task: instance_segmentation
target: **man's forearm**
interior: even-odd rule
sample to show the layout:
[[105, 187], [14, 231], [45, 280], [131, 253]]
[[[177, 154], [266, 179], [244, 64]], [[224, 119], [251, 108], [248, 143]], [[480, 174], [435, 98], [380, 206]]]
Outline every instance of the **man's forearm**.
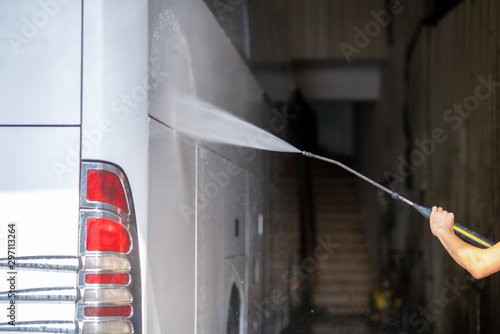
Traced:
[[485, 277], [499, 270], [500, 249], [500, 243], [498, 243], [491, 248], [483, 249], [472, 246], [468, 244], [455, 235], [454, 231], [446, 230], [443, 229], [439, 231], [437, 236], [443, 246], [454, 260], [462, 267], [468, 271], [471, 275], [477, 279]]
[[468, 271], [475, 277], [474, 266], [475, 262], [474, 261], [476, 251], [480, 251], [481, 250], [468, 244], [455, 235], [454, 231], [446, 230], [442, 229], [438, 234], [438, 238], [446, 250], [455, 261], [462, 267]]

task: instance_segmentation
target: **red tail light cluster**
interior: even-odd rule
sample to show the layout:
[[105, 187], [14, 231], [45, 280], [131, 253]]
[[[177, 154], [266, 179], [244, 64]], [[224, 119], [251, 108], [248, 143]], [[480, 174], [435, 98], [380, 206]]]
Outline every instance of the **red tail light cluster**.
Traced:
[[122, 170], [114, 165], [101, 162], [82, 162], [82, 175], [80, 208], [80, 244], [79, 249], [82, 266], [78, 276], [80, 296], [77, 306], [77, 318], [80, 333], [110, 333], [123, 334], [140, 333], [142, 325], [141, 312], [141, 282], [137, 231], [131, 191], [126, 177]]

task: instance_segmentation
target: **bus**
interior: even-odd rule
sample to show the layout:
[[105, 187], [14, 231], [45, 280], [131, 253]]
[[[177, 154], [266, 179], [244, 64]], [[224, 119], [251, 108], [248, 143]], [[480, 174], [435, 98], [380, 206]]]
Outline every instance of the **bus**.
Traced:
[[292, 269], [299, 259], [298, 232], [293, 178], [289, 174], [290, 156], [197, 140], [175, 130], [177, 97], [188, 96], [217, 106], [263, 129], [284, 120], [266, 97], [266, 93], [209, 8], [201, 1], [0, 0], [0, 268], [0, 299], [4, 310], [0, 315], [0, 331], [62, 333], [280, 333], [288, 326], [299, 288]]

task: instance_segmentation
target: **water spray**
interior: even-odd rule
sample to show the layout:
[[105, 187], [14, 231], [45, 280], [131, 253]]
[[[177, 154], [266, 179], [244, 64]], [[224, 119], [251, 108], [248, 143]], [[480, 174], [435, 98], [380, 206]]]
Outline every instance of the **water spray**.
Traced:
[[[407, 199], [398, 193], [387, 188], [356, 171], [345, 165], [335, 160], [320, 156], [306, 151], [302, 151], [302, 154], [307, 157], [313, 158], [334, 164], [353, 174], [383, 191], [389, 194], [394, 199], [399, 200], [412, 207], [422, 214], [425, 218], [429, 219], [432, 211], [429, 207], [422, 206]], [[482, 248], [487, 248], [492, 247], [495, 243], [472, 230], [454, 221], [454, 225], [453, 227], [456, 234], [463, 239], [473, 245]]]
[[[238, 118], [232, 114], [215, 106], [188, 96], [178, 96], [175, 102], [175, 115], [173, 123], [173, 128], [192, 138], [209, 142], [222, 143], [280, 152], [301, 153], [306, 156], [334, 164], [344, 169], [376, 187], [389, 194], [393, 198], [413, 207], [429, 220], [432, 211], [431, 209], [412, 202], [395, 192], [370, 179], [340, 162], [305, 151], [301, 151], [292, 145], [260, 128]], [[473, 245], [483, 248], [489, 248], [496, 243], [455, 222], [454, 227], [455, 233]]]

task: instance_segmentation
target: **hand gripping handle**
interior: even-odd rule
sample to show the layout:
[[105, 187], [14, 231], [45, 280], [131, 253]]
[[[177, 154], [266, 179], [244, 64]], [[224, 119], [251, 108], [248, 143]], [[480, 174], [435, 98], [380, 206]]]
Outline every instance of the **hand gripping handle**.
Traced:
[[[487, 248], [491, 247], [496, 243], [468, 228], [454, 221], [454, 225], [453, 227], [456, 235], [460, 236], [464, 240], [475, 246], [482, 248]], [[425, 217], [429, 220], [432, 210], [433, 209], [426, 207], [415, 204], [412, 206], [418, 211]]]

